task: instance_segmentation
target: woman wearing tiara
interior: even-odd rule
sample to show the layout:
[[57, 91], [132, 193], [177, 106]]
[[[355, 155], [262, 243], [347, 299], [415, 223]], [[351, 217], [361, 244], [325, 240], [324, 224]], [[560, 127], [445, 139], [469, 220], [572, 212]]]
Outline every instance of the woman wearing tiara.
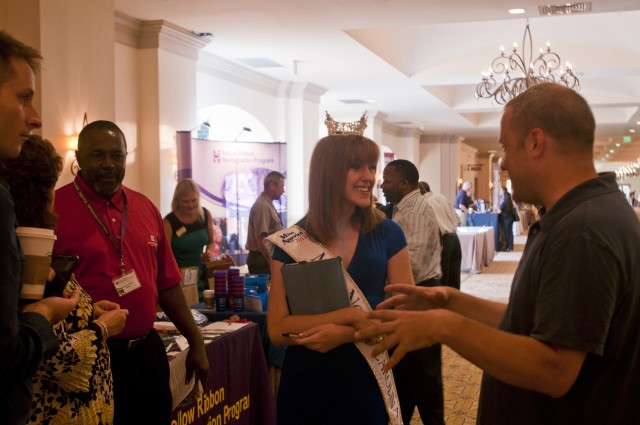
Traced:
[[[285, 264], [295, 262], [290, 254], [276, 245], [273, 254], [271, 287], [267, 320], [270, 339], [277, 345], [287, 345], [278, 394], [278, 424], [374, 424], [401, 423], [401, 419], [391, 413], [397, 406], [397, 396], [388, 391], [394, 379], [385, 375], [386, 383], [381, 384], [380, 373], [372, 364], [379, 360], [366, 357], [362, 346], [354, 344], [354, 332], [369, 323], [365, 317], [367, 308], [373, 308], [384, 299], [384, 284], [398, 282], [413, 283], [406, 240], [400, 227], [375, 208], [371, 197], [380, 150], [373, 141], [358, 135], [331, 135], [320, 140], [312, 153], [309, 177], [309, 207], [307, 215], [297, 224], [305, 230], [312, 244], [332, 256], [342, 258], [343, 266], [366, 299], [367, 305], [354, 307], [353, 297], [350, 307], [315, 315], [290, 315], [280, 269]], [[270, 242], [278, 241], [272, 235]]]

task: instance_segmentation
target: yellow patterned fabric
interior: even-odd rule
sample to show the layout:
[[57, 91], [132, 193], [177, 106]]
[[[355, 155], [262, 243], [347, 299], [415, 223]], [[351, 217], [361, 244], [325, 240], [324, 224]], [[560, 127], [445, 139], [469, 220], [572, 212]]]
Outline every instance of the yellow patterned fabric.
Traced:
[[113, 387], [108, 347], [102, 340], [99, 326], [93, 323], [94, 313], [92, 298], [81, 288], [73, 276], [65, 288], [69, 292], [79, 291], [81, 295], [80, 300], [75, 310], [63, 321], [53, 327], [59, 341], [59, 349], [53, 357], [43, 363], [34, 377], [34, 396], [32, 404], [32, 412], [27, 424], [55, 424], [100, 425], [113, 423]]

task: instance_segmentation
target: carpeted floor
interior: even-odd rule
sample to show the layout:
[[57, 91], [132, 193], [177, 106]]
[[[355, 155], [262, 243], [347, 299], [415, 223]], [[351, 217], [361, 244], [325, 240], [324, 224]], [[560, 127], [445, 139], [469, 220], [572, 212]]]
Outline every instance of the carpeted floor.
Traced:
[[[443, 345], [443, 353], [442, 357], [445, 407], [445, 419], [446, 425], [475, 425], [477, 412], [479, 391], [482, 372], [476, 367], [456, 354], [453, 350]], [[511, 252], [497, 252], [494, 261], [479, 274], [473, 274], [463, 273], [461, 277], [461, 290], [479, 297], [506, 302], [508, 299], [511, 282], [521, 256], [527, 236], [517, 236], [514, 241], [515, 249]], [[409, 425], [423, 425], [417, 409]]]

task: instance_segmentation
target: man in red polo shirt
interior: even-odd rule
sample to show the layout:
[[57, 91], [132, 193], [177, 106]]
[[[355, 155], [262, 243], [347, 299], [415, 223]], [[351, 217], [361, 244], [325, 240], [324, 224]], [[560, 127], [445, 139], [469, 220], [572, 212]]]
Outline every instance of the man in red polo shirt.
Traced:
[[108, 339], [114, 383], [115, 424], [149, 423], [162, 424], [170, 422], [171, 404], [168, 361], [161, 339], [153, 329], [157, 303], [189, 341], [190, 349], [186, 362], [188, 378], [194, 371], [200, 380], [205, 381], [208, 374], [208, 363], [201, 334], [194, 321], [179, 284], [181, 276], [164, 233], [162, 219], [158, 210], [145, 196], [121, 185], [125, 172], [127, 151], [125, 136], [117, 125], [108, 121], [95, 121], [84, 127], [79, 136], [76, 155], [80, 171], [74, 181], [56, 191], [54, 208], [59, 217], [54, 254], [74, 254], [80, 257], [74, 272], [83, 288], [95, 299], [108, 299], [129, 310], [126, 326], [119, 336]]

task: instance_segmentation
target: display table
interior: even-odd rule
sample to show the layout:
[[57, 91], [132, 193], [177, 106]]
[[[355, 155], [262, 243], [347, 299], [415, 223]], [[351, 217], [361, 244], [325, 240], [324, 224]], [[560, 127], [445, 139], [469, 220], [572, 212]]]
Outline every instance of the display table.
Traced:
[[494, 243], [494, 229], [491, 227], [466, 227], [457, 227], [457, 234], [460, 241], [462, 254], [461, 271], [473, 273], [481, 273], [482, 267], [487, 266], [492, 262], [495, 254]]
[[271, 343], [268, 337], [266, 324], [267, 316], [267, 312], [248, 312], [236, 313], [232, 311], [218, 312], [213, 309], [205, 309], [203, 304], [193, 306], [195, 309], [206, 316], [209, 322], [214, 322], [226, 320], [232, 316], [237, 314], [240, 319], [249, 320], [257, 325], [262, 339], [262, 344], [267, 362], [281, 369], [284, 356], [285, 348], [276, 346]]
[[[264, 355], [260, 333], [256, 324], [251, 323], [239, 329], [220, 336], [205, 345], [210, 368], [210, 374], [203, 388], [203, 393], [191, 402], [189, 397], [173, 411], [171, 425], [200, 424], [204, 425], [219, 424], [245, 424], [260, 425], [276, 423], [275, 404]], [[184, 355], [169, 362], [173, 376], [176, 369], [184, 368]], [[172, 393], [176, 391], [172, 382]]]
[[495, 213], [470, 213], [468, 220], [468, 227], [489, 226], [493, 228], [494, 234], [494, 251], [500, 251], [500, 239], [499, 218], [499, 214]]

